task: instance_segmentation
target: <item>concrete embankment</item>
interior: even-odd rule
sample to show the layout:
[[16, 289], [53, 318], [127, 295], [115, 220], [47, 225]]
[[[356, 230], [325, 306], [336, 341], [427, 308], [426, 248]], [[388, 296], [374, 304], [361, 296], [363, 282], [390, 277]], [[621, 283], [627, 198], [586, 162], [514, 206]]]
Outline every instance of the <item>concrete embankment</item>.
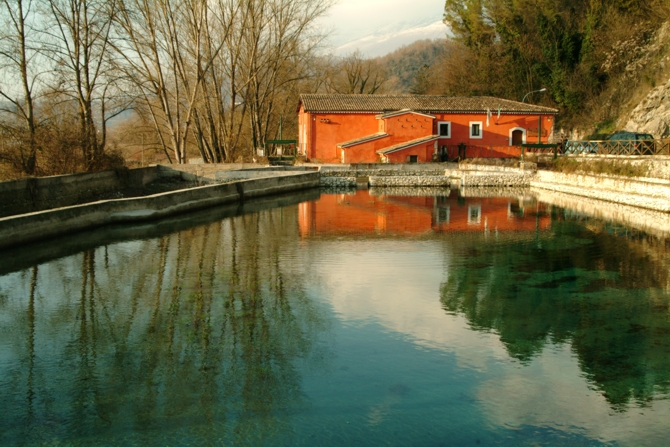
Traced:
[[128, 188], [141, 188], [163, 176], [163, 172], [157, 167], [144, 168], [97, 172], [24, 179], [12, 181], [0, 182], [0, 217], [37, 211], [52, 208], [68, 206], [88, 201], [103, 194]]
[[187, 213], [179, 214], [155, 221], [129, 222], [93, 228], [77, 233], [75, 237], [62, 236], [27, 244], [5, 248], [0, 257], [0, 275], [22, 270], [31, 266], [78, 253], [104, 245], [133, 240], [155, 238], [236, 216], [293, 205], [306, 201], [318, 200], [320, 193], [319, 188], [311, 188], [276, 196], [265, 196], [203, 209]]
[[670, 233], [670, 213], [648, 209], [581, 196], [538, 188], [531, 188], [532, 193], [538, 201], [562, 208], [572, 210], [578, 213], [612, 222], [628, 227], [636, 228], [659, 237], [668, 237]]
[[113, 223], [146, 221], [228, 203], [240, 202], [246, 199], [311, 188], [320, 186], [318, 172], [311, 171], [279, 176], [269, 176], [223, 184], [215, 184], [135, 198], [107, 200], [0, 218], [0, 248], [17, 245]]
[[538, 171], [530, 185], [535, 189], [547, 190], [604, 201], [663, 212], [670, 212], [670, 181], [656, 178], [635, 178], [598, 174], [570, 174], [548, 171]]

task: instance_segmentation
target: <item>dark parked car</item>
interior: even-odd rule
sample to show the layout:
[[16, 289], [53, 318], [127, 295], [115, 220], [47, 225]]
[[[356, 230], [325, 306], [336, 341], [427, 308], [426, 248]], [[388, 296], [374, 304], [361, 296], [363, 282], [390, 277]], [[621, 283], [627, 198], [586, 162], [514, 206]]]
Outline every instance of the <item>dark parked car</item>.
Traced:
[[[638, 133], [626, 131], [618, 131], [609, 137], [607, 141], [618, 143], [630, 153], [632, 154], [651, 155], [655, 153], [654, 137], [650, 134], [646, 133]], [[617, 146], [613, 145], [613, 149]]]

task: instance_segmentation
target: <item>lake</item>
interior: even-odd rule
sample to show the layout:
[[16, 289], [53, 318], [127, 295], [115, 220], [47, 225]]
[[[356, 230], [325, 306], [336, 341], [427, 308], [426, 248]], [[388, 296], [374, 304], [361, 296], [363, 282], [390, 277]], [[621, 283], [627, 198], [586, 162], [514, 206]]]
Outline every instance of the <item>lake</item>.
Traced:
[[667, 445], [670, 429], [670, 239], [536, 200], [530, 192], [495, 193], [436, 190], [393, 189], [306, 193], [204, 211], [147, 225], [108, 227], [3, 252], [0, 261], [0, 446], [60, 445], [388, 445], [411, 446], [468, 445]]

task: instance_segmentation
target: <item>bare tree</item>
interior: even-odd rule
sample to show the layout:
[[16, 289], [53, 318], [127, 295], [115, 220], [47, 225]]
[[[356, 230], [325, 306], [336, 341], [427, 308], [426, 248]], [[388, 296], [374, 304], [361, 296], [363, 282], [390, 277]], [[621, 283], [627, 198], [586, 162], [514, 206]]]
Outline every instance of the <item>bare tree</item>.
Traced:
[[245, 97], [249, 111], [252, 147], [262, 147], [270, 132], [273, 118], [277, 118], [277, 113], [290, 86], [306, 78], [308, 74], [308, 66], [323, 36], [314, 28], [316, 19], [326, 12], [331, 3], [317, 0], [255, 0], [256, 5], [253, 11], [253, 22], [245, 42], [245, 68], [250, 81]]
[[247, 25], [249, 2], [219, 0], [212, 4], [212, 10], [206, 33], [203, 49], [206, 55], [212, 62], [205, 71], [201, 92], [194, 115], [195, 121], [194, 138], [203, 159], [208, 162], [222, 162], [231, 161], [241, 140], [243, 124], [247, 109], [246, 104], [241, 97], [241, 92], [248, 83], [248, 79], [243, 78], [240, 65], [241, 55], [241, 40]]
[[329, 92], [352, 94], [373, 94], [382, 92], [387, 82], [389, 81], [389, 77], [385, 70], [378, 60], [374, 59], [366, 59], [359, 50], [339, 60], [332, 63], [332, 68], [327, 78], [326, 84], [326, 88]]
[[[0, 49], [0, 55], [2, 63], [3, 80], [15, 80], [21, 86], [20, 91], [0, 85], [0, 96], [6, 100], [9, 104], [0, 106], [0, 110], [11, 117], [10, 121], [3, 120], [4, 133], [12, 136], [18, 147], [18, 160], [12, 160], [25, 174], [34, 175], [36, 171], [38, 146], [37, 139], [37, 121], [35, 115], [35, 106], [34, 89], [37, 76], [29, 65], [36, 52], [27, 40], [29, 19], [34, 13], [32, 1], [17, 0], [13, 1], [3, 0], [1, 6], [3, 15], [6, 20], [7, 32], [2, 38]], [[18, 120], [19, 126], [12, 125]]]
[[206, 46], [210, 23], [210, 3], [205, 0], [175, 1], [167, 0], [122, 0], [122, 5], [119, 20], [121, 38], [117, 44], [117, 49], [124, 61], [122, 69], [138, 90], [140, 100], [151, 117], [166, 153], [170, 148], [177, 163], [185, 163], [187, 142], [195, 112], [195, 107], [204, 77], [221, 48], [221, 44], [214, 46]]
[[52, 39], [47, 49], [49, 56], [55, 64], [58, 84], [53, 87], [54, 92], [76, 100], [79, 120], [80, 146], [87, 170], [94, 169], [100, 161], [105, 149], [107, 132], [107, 121], [119, 111], [109, 114], [107, 110], [109, 95], [113, 87], [113, 75], [109, 71], [108, 57], [113, 23], [118, 10], [117, 0], [48, 0], [47, 4], [52, 26], [48, 32]]

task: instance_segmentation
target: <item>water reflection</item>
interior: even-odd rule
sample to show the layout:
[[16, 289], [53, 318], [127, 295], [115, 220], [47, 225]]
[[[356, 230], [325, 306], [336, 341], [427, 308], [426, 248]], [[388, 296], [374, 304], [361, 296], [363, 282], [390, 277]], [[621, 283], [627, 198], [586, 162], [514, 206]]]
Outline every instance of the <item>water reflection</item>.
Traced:
[[[582, 371], [599, 389], [613, 408], [621, 410], [632, 400], [642, 406], [657, 394], [667, 394], [670, 389], [670, 259], [666, 240], [535, 201], [528, 197], [464, 197], [455, 191], [441, 190], [433, 196], [369, 195], [367, 191], [357, 191], [353, 194], [323, 196], [319, 201], [300, 204], [300, 231], [303, 238], [403, 236], [427, 236], [442, 241], [447, 280], [440, 286], [440, 299], [447, 313], [464, 315], [473, 330], [497, 333], [512, 358], [528, 363], [546, 347], [569, 343], [579, 360]], [[425, 268], [413, 269], [406, 263], [396, 261], [374, 270], [376, 261], [362, 257], [362, 262], [369, 267], [367, 274], [389, 273], [387, 278], [421, 276]], [[348, 278], [356, 278], [354, 271], [348, 271]], [[376, 309], [375, 314], [384, 315], [386, 310]]]
[[[530, 241], [515, 240], [489, 244], [484, 241], [449, 241], [459, 260], [450, 265], [448, 279], [441, 287], [441, 300], [446, 311], [464, 315], [474, 330], [496, 332], [512, 357], [524, 362], [530, 361], [548, 345], [569, 344], [579, 360], [582, 371], [594, 383], [614, 409], [624, 410], [631, 400], [642, 406], [659, 393], [666, 394], [670, 389], [670, 300], [667, 292], [670, 275], [665, 244], [653, 238], [635, 239], [609, 232], [606, 224], [591, 221], [588, 226], [565, 218], [565, 213], [555, 210], [551, 233]], [[656, 240], [656, 258], [643, 250]]]
[[433, 189], [434, 195], [428, 196], [398, 195], [403, 191], [396, 189], [389, 194], [384, 194], [382, 190], [373, 196], [365, 190], [359, 190], [349, 194], [323, 195], [319, 200], [300, 204], [300, 232], [303, 237], [335, 235], [358, 235], [368, 237], [375, 235], [400, 236], [428, 234], [446, 232], [483, 232], [534, 231], [547, 230], [551, 225], [551, 219], [546, 213], [544, 205], [528, 197], [462, 197], [457, 190], [441, 189]]
[[441, 188], [419, 196], [393, 190], [322, 196], [257, 207], [221, 209], [156, 225], [107, 229], [85, 241], [71, 239], [36, 247], [35, 253], [16, 253], [19, 263], [0, 262], [0, 445], [71, 444], [146, 444], [339, 445], [354, 443], [504, 445], [572, 443], [588, 446], [611, 442], [654, 445], [667, 438], [667, 398], [670, 391], [670, 245], [667, 240], [536, 201], [523, 190], [511, 197], [483, 197], [484, 191], [468, 191], [469, 197]]
[[158, 437], [168, 444], [217, 438], [231, 443], [266, 442], [291, 429], [285, 421], [295, 407], [305, 405], [297, 362], [317, 368], [330, 357], [325, 344], [319, 343], [328, 331], [329, 322], [318, 305], [307, 297], [299, 269], [284, 258], [295, 254], [289, 244], [298, 234], [296, 207], [245, 215], [149, 240], [126, 242], [92, 249], [3, 277], [0, 286], [0, 335], [1, 445], [59, 442], [110, 443], [142, 442], [142, 436]]

